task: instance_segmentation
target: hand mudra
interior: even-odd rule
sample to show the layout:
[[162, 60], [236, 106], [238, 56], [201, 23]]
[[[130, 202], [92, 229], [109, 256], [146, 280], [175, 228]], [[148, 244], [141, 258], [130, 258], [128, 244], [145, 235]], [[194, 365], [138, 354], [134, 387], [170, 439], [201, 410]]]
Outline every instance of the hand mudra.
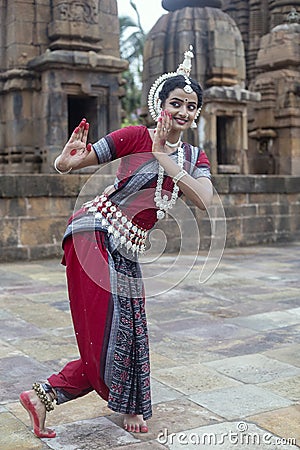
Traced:
[[169, 133], [172, 127], [172, 118], [171, 114], [166, 111], [162, 111], [161, 115], [158, 120], [157, 126], [155, 132], [153, 141], [153, 145], [152, 149], [153, 153], [158, 152], [164, 152], [166, 151], [165, 146], [167, 139]]
[[68, 171], [77, 167], [86, 157], [90, 152], [92, 147], [91, 144], [87, 144], [87, 140], [89, 128], [89, 124], [86, 119], [82, 119], [80, 123], [74, 130], [64, 148], [60, 156], [58, 157], [57, 162], [61, 171]]

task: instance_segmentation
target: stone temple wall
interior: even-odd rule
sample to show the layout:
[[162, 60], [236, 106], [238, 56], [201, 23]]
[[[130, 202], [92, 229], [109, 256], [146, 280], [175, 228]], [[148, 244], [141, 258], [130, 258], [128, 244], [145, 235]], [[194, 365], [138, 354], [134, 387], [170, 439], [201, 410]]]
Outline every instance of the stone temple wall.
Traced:
[[[77, 174], [66, 176], [48, 174], [15, 176], [6, 174], [0, 177], [0, 224], [2, 231], [0, 238], [0, 261], [37, 259], [51, 257], [58, 257], [62, 255], [61, 242], [68, 218], [72, 214], [77, 197], [89, 176]], [[216, 175], [213, 180], [224, 207], [227, 227], [227, 239], [226, 246], [252, 245], [300, 239], [300, 177], [282, 176], [264, 176]], [[167, 236], [167, 251], [176, 252], [180, 246], [180, 236], [178, 227], [173, 220], [167, 219], [160, 223]], [[200, 228], [200, 248], [209, 249], [211, 229], [207, 214], [192, 207]], [[95, 175], [95, 182], [100, 193], [112, 180], [110, 175]], [[88, 198], [93, 198], [95, 191], [93, 187], [93, 192], [86, 192]], [[190, 241], [191, 249], [196, 250], [192, 236]], [[213, 204], [211, 208], [219, 208]]]

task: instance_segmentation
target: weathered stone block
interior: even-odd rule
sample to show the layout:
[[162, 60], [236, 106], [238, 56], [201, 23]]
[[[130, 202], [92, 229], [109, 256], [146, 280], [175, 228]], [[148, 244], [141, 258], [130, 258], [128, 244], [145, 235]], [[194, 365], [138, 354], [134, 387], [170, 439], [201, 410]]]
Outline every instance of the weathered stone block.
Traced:
[[8, 218], [4, 219], [0, 219], [0, 225], [2, 232], [1, 230], [0, 237], [0, 247], [17, 247], [18, 245], [18, 219]]
[[285, 192], [285, 177], [274, 176], [262, 176], [264, 175], [257, 177], [256, 175], [255, 180], [255, 191], [257, 192], [272, 193], [281, 192]]
[[38, 48], [34, 46], [23, 43], [12, 43], [7, 49], [6, 53], [7, 57], [7, 69], [11, 69], [16, 67], [21, 68], [26, 68], [28, 62], [33, 58], [38, 55]]
[[21, 197], [16, 197], [18, 198], [10, 198], [6, 200], [6, 216], [12, 218], [18, 218], [24, 216], [26, 216], [27, 212], [27, 204], [26, 199]]
[[296, 214], [295, 215], [291, 215], [291, 226], [290, 224], [292, 234], [291, 235], [293, 239], [299, 239], [300, 235], [300, 215]]
[[[210, 238], [212, 233], [212, 224], [209, 218], [205, 217], [200, 220], [198, 220], [198, 222], [200, 233], [200, 237], [201, 239], [206, 238]], [[191, 237], [192, 239], [194, 238], [192, 237]]]
[[98, 42], [100, 40], [101, 36], [100, 32], [101, 30], [98, 24], [87, 24], [83, 22], [62, 20], [56, 20], [50, 23], [48, 27], [48, 35], [51, 40], [57, 40], [59, 41], [61, 37], [65, 37], [70, 43], [70, 48], [72, 45], [72, 38], [80, 38], [83, 42], [86, 41]]
[[285, 177], [285, 188], [284, 192], [291, 193], [295, 193], [299, 192], [300, 181], [300, 177], [296, 176], [290, 177], [292, 176], [287, 176], [289, 177]]
[[81, 187], [80, 176], [76, 174], [72, 174], [67, 177], [61, 176], [53, 175], [49, 175], [48, 177], [50, 189], [49, 196], [55, 196], [59, 197], [64, 196], [76, 196], [79, 194]]
[[279, 199], [280, 197], [280, 201], [284, 202], [284, 198], [287, 198], [290, 205], [292, 205], [292, 206], [300, 204], [300, 194], [296, 194], [290, 194], [287, 196], [280, 194]]
[[4, 218], [7, 214], [8, 208], [8, 202], [5, 198], [5, 200], [0, 198], [0, 217]]
[[33, 137], [35, 128], [35, 124], [33, 123], [31, 118], [25, 118], [19, 117], [18, 120], [7, 121], [8, 130], [14, 130], [14, 137], [11, 137], [10, 140], [12, 146], [20, 147], [19, 142], [22, 141], [22, 146], [24, 149], [28, 146], [33, 154], [35, 145], [34, 146], [34, 141]]
[[30, 246], [34, 247], [38, 245], [56, 244], [61, 241], [65, 228], [66, 222], [63, 220], [53, 218], [49, 218], [27, 219], [25, 218], [20, 220], [20, 241], [21, 245], [26, 246]]
[[0, 244], [0, 260], [1, 262], [10, 261], [21, 261], [28, 260], [30, 255], [28, 249], [24, 247], [10, 246], [5, 247], [7, 246], [2, 247]]
[[265, 204], [266, 202], [266, 198], [268, 201], [268, 203], [278, 203], [279, 199], [279, 194], [276, 194], [268, 193], [267, 197], [265, 193], [260, 193], [254, 194], [256, 193], [250, 193], [249, 196], [249, 203], [252, 204]]
[[278, 216], [280, 215], [276, 215], [275, 217], [274, 215], [274, 219], [275, 231], [280, 230], [281, 233], [288, 232], [291, 230], [291, 218], [289, 215], [283, 216], [285, 215]]
[[74, 197], [48, 197], [46, 202], [45, 197], [30, 197], [27, 199], [26, 206], [27, 216], [31, 218], [52, 217], [67, 219], [71, 214], [73, 210], [75, 201]]
[[242, 223], [242, 219], [240, 218], [227, 218], [226, 221], [227, 234], [226, 237], [226, 242], [228, 242], [230, 246], [234, 246], [239, 245], [242, 239], [242, 227], [241, 229]]
[[[109, 42], [109, 35], [110, 35], [117, 31], [119, 25], [117, 17], [111, 14], [102, 14], [101, 17], [101, 21], [104, 25], [104, 28], [100, 29], [101, 32], [102, 30], [101, 37], [101, 42], [102, 44], [102, 40], [106, 41], [106, 46]], [[106, 32], [103, 30], [107, 30]]]
[[211, 63], [212, 67], [217, 68], [222, 68], [223, 70], [227, 68], [230, 69], [235, 68], [237, 64], [236, 61], [236, 56], [235, 52], [231, 52], [227, 50], [218, 49], [214, 49], [211, 53], [210, 55]]
[[17, 188], [17, 177], [13, 175], [1, 175], [0, 178], [0, 198], [15, 197], [19, 195], [20, 193]]
[[220, 193], [225, 194], [229, 193], [229, 176], [215, 175], [212, 177], [212, 181], [213, 185], [219, 194]]
[[[239, 205], [237, 206], [251, 204], [251, 203], [249, 200], [249, 194], [230, 194], [229, 197], [231, 200], [233, 205]], [[223, 195], [222, 198], [223, 200]]]
[[6, 42], [8, 49], [11, 44], [19, 44], [29, 42], [33, 42], [33, 21], [30, 21], [16, 20], [8, 27], [7, 28]]
[[225, 206], [224, 209], [226, 218], [227, 217], [252, 217], [256, 215], [256, 206], [254, 205], [247, 205], [235, 206], [231, 205], [229, 206]]
[[45, 24], [44, 27], [45, 31], [47, 29], [47, 25], [49, 21], [49, 18], [51, 14], [51, 7], [48, 1], [41, 1], [39, 0], [38, 4], [35, 5], [35, 13], [36, 17], [35, 19], [37, 23], [41, 23]]
[[240, 193], [236, 194], [237, 193], [233, 194], [229, 193], [228, 195], [222, 195], [221, 198], [224, 205], [226, 204], [241, 205], [248, 204], [249, 200], [249, 194], [245, 193], [241, 194]]
[[237, 176], [230, 176], [229, 180], [230, 190], [231, 193], [244, 193], [255, 192], [255, 177], [247, 176], [248, 177], [242, 176]]
[[260, 217], [245, 217], [241, 219], [242, 232], [246, 234], [265, 233], [271, 233], [273, 232], [275, 227], [274, 222], [274, 218], [271, 216], [264, 216]]
[[19, 194], [25, 197], [36, 196], [42, 196], [49, 195], [49, 191], [48, 187], [47, 178], [40, 175], [34, 176], [25, 176], [19, 175], [21, 176], [16, 177], [16, 189]]
[[211, 44], [213, 49], [218, 49], [222, 50], [229, 51], [229, 50], [234, 51], [236, 46], [235, 37], [232, 32], [232, 29], [224, 29], [226, 28], [230, 28], [223, 23], [221, 27], [211, 33], [211, 37], [210, 44]]
[[63, 254], [63, 252], [61, 244], [52, 244], [54, 245], [45, 246], [45, 245], [30, 247], [30, 251], [29, 255], [31, 260], [37, 260], [51, 257], [51, 258], [55, 257], [56, 258], [62, 258]]
[[298, 203], [296, 204], [290, 204], [289, 207], [289, 213], [293, 215], [299, 215], [300, 217], [300, 204]]
[[277, 203], [268, 203], [264, 204], [258, 204], [257, 207], [257, 214], [258, 216], [269, 215], [285, 215], [289, 213], [289, 207], [288, 203], [279, 204]]

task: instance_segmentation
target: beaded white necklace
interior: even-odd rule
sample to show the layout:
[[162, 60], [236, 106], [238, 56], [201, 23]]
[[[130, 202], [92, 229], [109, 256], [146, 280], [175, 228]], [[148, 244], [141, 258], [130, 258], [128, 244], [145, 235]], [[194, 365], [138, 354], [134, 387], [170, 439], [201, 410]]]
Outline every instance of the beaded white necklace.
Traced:
[[177, 142], [173, 143], [172, 143], [167, 140], [166, 141], [166, 145], [172, 148], [176, 148], [180, 146], [181, 146], [182, 142], [181, 141], [183, 133], [180, 133], [180, 136]]
[[[164, 174], [164, 168], [159, 164], [158, 176], [154, 199], [155, 204], [158, 209], [157, 214], [157, 219], [160, 220], [164, 218], [168, 210], [172, 208], [175, 204], [178, 197], [179, 188], [175, 182], [170, 200], [167, 194], [162, 196], [162, 189]], [[178, 149], [178, 158], [177, 162], [181, 170], [183, 169], [184, 152], [183, 147], [179, 146]]]

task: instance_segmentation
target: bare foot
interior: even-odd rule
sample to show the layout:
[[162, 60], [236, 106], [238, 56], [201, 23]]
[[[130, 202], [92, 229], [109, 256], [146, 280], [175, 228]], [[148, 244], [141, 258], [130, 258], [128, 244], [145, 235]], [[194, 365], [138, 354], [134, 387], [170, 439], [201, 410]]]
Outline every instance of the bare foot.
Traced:
[[46, 409], [44, 405], [36, 394], [34, 390], [26, 391], [20, 394], [20, 401], [22, 405], [27, 411], [30, 417], [34, 433], [37, 437], [42, 438], [54, 438], [56, 435], [55, 431], [47, 428], [45, 428], [46, 413]]
[[142, 415], [126, 414], [124, 416], [124, 429], [130, 432], [136, 432], [147, 433], [148, 431], [148, 427], [145, 421], [144, 420]]

